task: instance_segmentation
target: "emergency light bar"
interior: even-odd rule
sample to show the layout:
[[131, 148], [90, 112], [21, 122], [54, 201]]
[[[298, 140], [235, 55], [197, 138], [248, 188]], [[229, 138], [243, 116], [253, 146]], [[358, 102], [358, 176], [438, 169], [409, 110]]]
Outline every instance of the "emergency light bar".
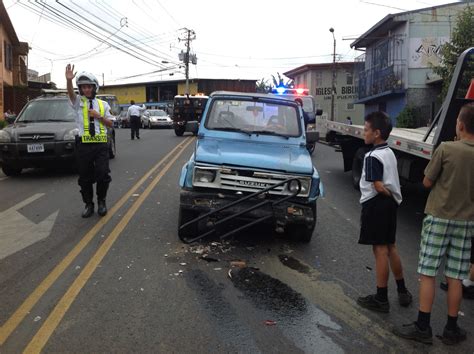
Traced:
[[272, 90], [272, 93], [281, 94], [301, 95], [309, 95], [309, 90], [304, 88], [291, 88], [281, 87], [277, 87]]

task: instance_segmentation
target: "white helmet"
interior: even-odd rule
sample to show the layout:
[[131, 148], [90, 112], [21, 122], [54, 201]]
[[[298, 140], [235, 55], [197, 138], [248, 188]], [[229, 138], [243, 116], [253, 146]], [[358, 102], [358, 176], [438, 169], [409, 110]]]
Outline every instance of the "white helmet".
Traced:
[[80, 85], [88, 84], [94, 86], [95, 88], [93, 91], [94, 96], [98, 93], [99, 89], [99, 83], [96, 77], [92, 74], [84, 71], [79, 73], [76, 77], [76, 85], [78, 88], [81, 95], [83, 94]]

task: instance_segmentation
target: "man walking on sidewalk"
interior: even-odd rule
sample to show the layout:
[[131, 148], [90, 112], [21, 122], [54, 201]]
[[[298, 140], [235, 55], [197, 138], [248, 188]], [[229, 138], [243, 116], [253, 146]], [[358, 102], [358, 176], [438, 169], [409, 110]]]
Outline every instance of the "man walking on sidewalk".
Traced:
[[129, 119], [130, 123], [131, 133], [131, 140], [134, 140], [135, 137], [140, 140], [139, 131], [141, 123], [141, 113], [147, 108], [143, 105], [142, 107], [136, 105], [134, 100], [129, 101], [131, 105], [128, 109], [127, 115]]

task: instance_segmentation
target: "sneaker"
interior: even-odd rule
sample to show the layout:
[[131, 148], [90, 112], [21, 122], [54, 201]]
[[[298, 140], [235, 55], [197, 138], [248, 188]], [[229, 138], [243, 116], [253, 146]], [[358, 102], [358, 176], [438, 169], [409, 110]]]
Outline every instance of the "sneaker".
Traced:
[[369, 295], [365, 297], [360, 297], [357, 299], [357, 303], [361, 306], [367, 309], [378, 312], [387, 313], [389, 312], [389, 307], [390, 309], [389, 302], [387, 301], [381, 301], [376, 298], [376, 295]]
[[421, 330], [415, 322], [412, 323], [399, 326], [395, 327], [392, 331], [396, 336], [406, 339], [412, 340], [426, 344], [433, 344], [432, 331], [431, 326], [424, 330]]
[[[474, 299], [474, 286], [466, 286], [463, 284], [462, 283], [463, 297], [463, 298], [468, 299]], [[441, 282], [440, 284], [440, 288], [445, 291], [449, 290], [448, 289], [448, 283], [446, 282]]]
[[445, 326], [441, 340], [442, 342], [447, 345], [453, 345], [465, 340], [466, 340], [467, 336], [466, 331], [458, 326], [457, 325], [456, 329], [449, 329]]
[[402, 293], [398, 292], [398, 298], [400, 306], [407, 307], [412, 303], [413, 299], [413, 297], [411, 293], [410, 293], [407, 289], [405, 293]]

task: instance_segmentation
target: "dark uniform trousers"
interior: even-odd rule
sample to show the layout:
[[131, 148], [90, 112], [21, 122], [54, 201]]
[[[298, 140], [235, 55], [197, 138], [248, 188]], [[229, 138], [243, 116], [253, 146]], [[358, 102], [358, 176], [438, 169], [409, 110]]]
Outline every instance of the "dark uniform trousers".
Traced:
[[135, 135], [138, 139], [139, 137], [139, 129], [141, 124], [141, 120], [139, 116], [135, 116], [133, 115], [131, 116], [130, 117], [131, 136], [131, 139], [134, 139]]
[[79, 176], [78, 183], [81, 188], [81, 192], [83, 200], [86, 204], [93, 202], [93, 184], [96, 183], [96, 192], [98, 200], [105, 200], [109, 184], [111, 181], [109, 165], [109, 151], [107, 143], [82, 143], [80, 139], [76, 140], [76, 141]]

